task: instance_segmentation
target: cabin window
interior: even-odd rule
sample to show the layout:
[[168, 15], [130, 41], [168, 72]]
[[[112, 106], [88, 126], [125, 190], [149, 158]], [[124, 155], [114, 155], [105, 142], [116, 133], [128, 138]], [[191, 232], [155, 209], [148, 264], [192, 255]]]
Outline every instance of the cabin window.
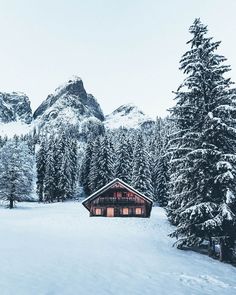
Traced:
[[123, 216], [124, 215], [128, 215], [129, 213], [129, 208], [123, 208], [122, 211]]
[[135, 214], [137, 215], [141, 215], [142, 213], [142, 209], [140, 208], [135, 208]]
[[101, 215], [102, 213], [102, 212], [101, 208], [96, 208], [95, 211], [96, 216], [97, 215]]

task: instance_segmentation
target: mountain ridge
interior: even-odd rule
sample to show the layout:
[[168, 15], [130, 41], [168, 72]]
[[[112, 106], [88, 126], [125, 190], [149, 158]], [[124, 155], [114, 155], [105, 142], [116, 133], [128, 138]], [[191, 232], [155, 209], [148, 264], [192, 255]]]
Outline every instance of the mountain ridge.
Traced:
[[[86, 133], [94, 132], [98, 135], [103, 132], [104, 126], [106, 128], [115, 129], [120, 127], [129, 128], [139, 128], [148, 123], [152, 124], [154, 121], [135, 105], [132, 103], [125, 104], [119, 107], [109, 114], [105, 116], [99, 103], [93, 95], [86, 92], [82, 79], [78, 76], [74, 76], [68, 80], [68, 81], [57, 87], [53, 93], [48, 95], [46, 99], [32, 112], [28, 96], [20, 92], [4, 93], [0, 93], [0, 124], [3, 129], [5, 123], [15, 122], [14, 127], [19, 120], [21, 126], [24, 130], [24, 123], [28, 124], [35, 128], [50, 132], [54, 132], [59, 129], [63, 125], [68, 125], [68, 127], [74, 127], [78, 130], [78, 134], [86, 137]], [[5, 98], [4, 103], [1, 99], [3, 97]], [[17, 116], [19, 112], [22, 116]], [[22, 103], [23, 105], [23, 114], [22, 111]], [[7, 100], [8, 106], [5, 102]]]

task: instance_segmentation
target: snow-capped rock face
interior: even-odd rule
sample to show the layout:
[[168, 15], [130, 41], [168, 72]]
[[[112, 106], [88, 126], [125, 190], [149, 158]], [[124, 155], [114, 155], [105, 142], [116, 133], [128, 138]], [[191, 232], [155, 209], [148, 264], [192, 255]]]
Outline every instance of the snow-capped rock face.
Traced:
[[78, 77], [74, 77], [66, 83], [62, 85], [55, 90], [54, 94], [49, 95], [45, 101], [40, 105], [33, 115], [35, 120], [35, 126], [45, 129], [49, 131], [52, 130], [59, 129], [61, 125], [75, 126], [79, 130], [83, 124], [83, 128], [86, 120], [87, 123], [88, 118], [92, 118], [89, 123], [91, 126], [91, 121], [95, 124], [101, 124], [104, 119], [103, 113], [97, 101], [91, 94], [87, 94], [84, 88], [82, 80]]
[[25, 94], [16, 92], [11, 92], [13, 93], [0, 93], [0, 123], [5, 123], [18, 122], [23, 123], [30, 124], [32, 120], [32, 112], [29, 99]]
[[110, 114], [106, 115], [104, 123], [106, 128], [112, 129], [116, 129], [121, 127], [129, 129], [132, 128], [136, 129], [137, 128], [147, 128], [151, 126], [155, 123], [151, 118], [143, 113], [138, 107], [133, 104], [126, 104], [121, 106], [114, 111]]

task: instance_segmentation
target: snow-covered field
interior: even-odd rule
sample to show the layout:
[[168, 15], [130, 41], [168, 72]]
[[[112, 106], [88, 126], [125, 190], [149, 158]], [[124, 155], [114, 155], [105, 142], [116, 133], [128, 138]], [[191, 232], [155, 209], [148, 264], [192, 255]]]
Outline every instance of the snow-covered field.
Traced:
[[236, 268], [211, 259], [196, 253], [181, 251], [172, 247], [173, 240], [166, 236], [171, 230], [163, 210], [159, 208], [153, 208], [151, 219], [125, 218], [90, 218], [86, 209], [76, 202], [51, 204], [22, 203], [14, 210], [0, 208], [0, 295], [7, 295], [88, 295], [101, 295], [105, 294], [126, 295], [144, 294], [153, 295], [179, 295], [236, 294]]

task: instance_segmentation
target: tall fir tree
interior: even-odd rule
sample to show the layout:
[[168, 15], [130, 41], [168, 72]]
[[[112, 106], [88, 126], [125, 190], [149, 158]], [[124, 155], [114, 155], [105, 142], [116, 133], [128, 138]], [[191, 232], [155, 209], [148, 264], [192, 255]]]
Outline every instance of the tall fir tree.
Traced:
[[156, 165], [155, 169], [156, 173], [154, 192], [154, 199], [158, 204], [159, 206], [164, 207], [167, 205], [168, 201], [168, 192], [169, 174], [169, 170], [167, 161], [167, 157], [164, 155], [160, 155], [155, 163]]
[[93, 144], [92, 149], [92, 154], [91, 158], [89, 171], [88, 178], [88, 193], [90, 194], [94, 192], [98, 189], [98, 185], [97, 185], [99, 178], [99, 168], [100, 170], [99, 163], [100, 145], [101, 141], [100, 137], [96, 137]]
[[55, 152], [54, 153], [55, 147], [55, 142], [54, 135], [51, 135], [48, 140], [48, 142], [46, 154], [47, 154], [46, 161], [45, 173], [44, 188], [44, 193], [43, 191], [44, 198], [44, 202], [54, 202], [56, 198], [57, 194], [57, 186], [58, 186], [57, 182], [56, 171]]
[[151, 198], [153, 198], [153, 189], [151, 176], [150, 167], [150, 158], [147, 152], [146, 151], [143, 140], [142, 135], [139, 133], [136, 139], [135, 147], [134, 148], [133, 159], [132, 182], [131, 182], [133, 187], [145, 195]]
[[115, 176], [129, 184], [131, 184], [132, 174], [132, 159], [133, 159], [131, 146], [129, 140], [125, 134], [126, 133], [122, 133], [121, 137], [119, 139], [120, 141], [116, 152], [115, 159]]
[[87, 195], [87, 197], [90, 193], [89, 182], [89, 175], [91, 166], [91, 162], [93, 149], [93, 145], [92, 141], [89, 141], [86, 146], [86, 147], [82, 162], [80, 169], [79, 178], [80, 183], [82, 186], [84, 190], [85, 195]]
[[19, 140], [16, 136], [14, 139], [7, 141], [4, 145], [0, 150], [0, 199], [8, 202], [10, 210], [14, 207], [14, 203], [17, 201], [29, 200], [31, 198], [30, 195], [33, 189], [34, 165], [35, 160], [28, 146], [25, 142]]
[[[224, 74], [231, 69], [224, 65], [225, 58], [215, 53], [215, 52], [221, 42], [213, 42], [212, 38], [206, 37], [207, 27], [201, 23], [200, 19], [196, 19], [190, 28], [190, 32], [193, 36], [189, 42], [191, 49], [184, 54], [180, 62], [180, 68], [187, 76], [176, 93], [177, 104], [171, 111], [171, 117], [176, 124], [178, 130], [172, 138], [170, 147], [171, 157], [170, 201], [168, 205], [168, 215], [171, 222], [178, 226], [171, 236], [178, 238], [177, 247], [200, 245], [204, 240], [208, 240], [210, 245], [213, 238], [220, 238], [225, 247], [222, 255], [223, 259], [230, 253], [230, 245], [235, 238], [232, 230], [235, 226], [235, 213], [232, 209], [235, 205], [235, 158], [236, 134], [234, 130], [234, 124], [236, 112], [235, 105], [234, 91], [230, 90], [231, 80], [224, 78]], [[229, 201], [228, 195], [232, 196]], [[231, 229], [229, 233], [227, 227]]]
[[39, 149], [36, 155], [36, 166], [37, 178], [36, 182], [37, 188], [37, 192], [39, 199], [39, 200], [41, 203], [44, 199], [44, 195], [43, 197], [44, 191], [45, 176], [46, 168], [46, 156], [47, 158], [46, 151], [47, 151], [46, 146], [46, 142], [43, 140], [40, 144]]
[[112, 159], [112, 152], [110, 143], [106, 135], [102, 136], [104, 137], [100, 137], [100, 145], [98, 153], [98, 176], [96, 184], [96, 189], [98, 189], [109, 183], [114, 177], [114, 167]]

